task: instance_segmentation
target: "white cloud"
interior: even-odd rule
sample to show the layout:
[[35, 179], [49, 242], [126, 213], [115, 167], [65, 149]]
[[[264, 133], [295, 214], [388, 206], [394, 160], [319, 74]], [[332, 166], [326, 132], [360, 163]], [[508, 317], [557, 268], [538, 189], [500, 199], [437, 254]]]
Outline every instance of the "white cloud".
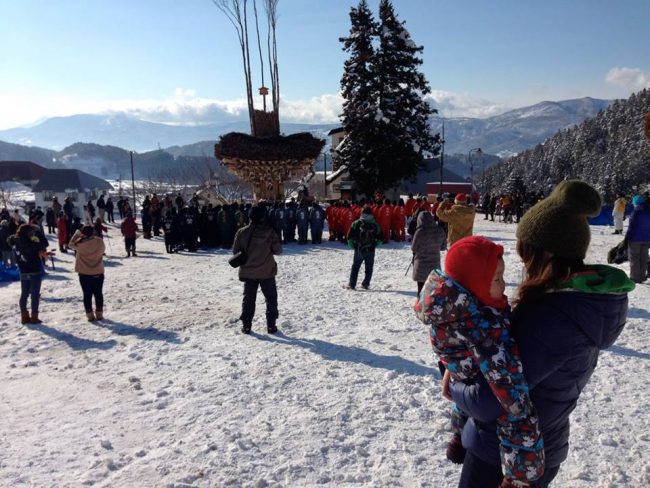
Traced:
[[[146, 121], [170, 124], [205, 124], [213, 122], [227, 122], [233, 120], [246, 120], [246, 99], [222, 100], [199, 97], [195, 90], [178, 87], [168, 99], [79, 100], [66, 96], [39, 98], [33, 95], [12, 94], [11, 96], [0, 94], [0, 105], [3, 109], [0, 113], [0, 130], [28, 124], [50, 117], [95, 113], [125, 113]], [[340, 93], [321, 95], [302, 100], [291, 99], [286, 97], [281, 98], [281, 119], [286, 122], [305, 123], [338, 123], [342, 109], [343, 99]], [[467, 94], [460, 94], [436, 90], [429, 95], [432, 106], [438, 109], [441, 116], [448, 117], [487, 117], [504, 112], [509, 108], [484, 100], [474, 98]]]
[[605, 78], [606, 83], [623, 88], [630, 91], [638, 91], [648, 87], [650, 87], [650, 73], [637, 68], [630, 68], [624, 67], [622, 68], [617, 67], [610, 69]]
[[491, 102], [487, 100], [475, 98], [465, 93], [456, 93], [439, 90], [434, 90], [427, 96], [431, 101], [431, 105], [438, 110], [439, 115], [446, 118], [455, 117], [485, 118], [503, 113], [512, 108]]

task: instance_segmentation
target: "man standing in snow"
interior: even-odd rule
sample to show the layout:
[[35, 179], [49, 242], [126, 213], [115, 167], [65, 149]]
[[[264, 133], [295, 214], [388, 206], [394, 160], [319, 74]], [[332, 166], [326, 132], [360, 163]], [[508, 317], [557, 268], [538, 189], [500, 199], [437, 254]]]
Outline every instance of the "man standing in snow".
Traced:
[[244, 293], [240, 318], [243, 324], [242, 333], [247, 334], [251, 333], [255, 309], [257, 291], [260, 287], [266, 301], [266, 310], [267, 332], [272, 334], [277, 332], [276, 321], [278, 317], [277, 290], [275, 277], [277, 273], [277, 264], [273, 256], [282, 254], [282, 245], [280, 239], [269, 223], [266, 210], [263, 206], [253, 206], [250, 213], [250, 224], [240, 229], [234, 237], [233, 254], [242, 251], [246, 253], [247, 259], [239, 268], [239, 278], [244, 284]]
[[375, 253], [375, 249], [382, 241], [382, 233], [381, 229], [375, 220], [372, 211], [371, 207], [365, 207], [359, 219], [353, 222], [348, 235], [348, 246], [354, 249], [354, 256], [349, 281], [347, 288], [353, 290], [356, 288], [356, 284], [361, 265], [363, 262], [365, 267], [365, 275], [361, 287], [368, 290], [371, 281], [374, 265]]
[[106, 205], [104, 197], [105, 195], [103, 192], [97, 200], [96, 203], [97, 210], [98, 208], [99, 218], [100, 218], [102, 223], [105, 223], [105, 215]]
[[311, 231], [312, 243], [315, 244], [322, 244], [322, 234], [324, 223], [325, 213], [321, 206], [319, 205], [317, 200], [314, 200], [309, 215], [309, 226]]

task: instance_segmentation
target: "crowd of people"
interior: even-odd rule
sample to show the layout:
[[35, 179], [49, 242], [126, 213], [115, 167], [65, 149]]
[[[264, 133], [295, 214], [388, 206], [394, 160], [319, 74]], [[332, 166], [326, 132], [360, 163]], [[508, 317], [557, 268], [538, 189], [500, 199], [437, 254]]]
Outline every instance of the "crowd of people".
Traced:
[[[198, 199], [145, 196], [141, 218], [143, 237], [164, 235], [167, 253], [183, 248], [193, 252], [198, 246], [231, 248], [244, 288], [241, 317], [243, 334], [251, 334], [258, 288], [266, 298], [266, 331], [271, 334], [278, 333], [277, 255], [282, 254], [283, 244], [306, 244], [309, 232], [313, 244], [321, 244], [324, 224], [327, 219], [330, 239], [344, 242], [355, 251], [347, 287], [355, 290], [360, 269], [364, 265], [363, 289], [370, 287], [377, 247], [392, 240], [400, 242], [411, 236], [413, 279], [417, 284], [416, 316], [430, 327], [430, 340], [441, 367], [443, 397], [453, 401], [447, 458], [463, 465], [459, 487], [548, 487], [568, 455], [569, 417], [595, 368], [599, 351], [612, 345], [625, 325], [628, 293], [649, 277], [648, 250], [650, 243], [650, 194], [636, 195], [625, 239], [630, 249], [631, 279], [620, 269], [604, 265], [587, 265], [584, 261], [590, 241], [588, 218], [601, 212], [601, 198], [595, 189], [581, 181], [564, 181], [546, 199], [539, 195], [501, 195], [497, 198], [505, 219], [518, 221], [516, 250], [527, 271], [512, 303], [505, 294], [503, 247], [482, 236], [473, 236], [477, 199], [471, 195], [442, 196], [434, 202], [410, 195], [408, 200], [338, 201], [324, 209], [316, 202], [261, 202], [257, 204], [200, 205]], [[88, 321], [103, 320], [104, 244], [105, 220], [112, 221], [103, 194], [95, 207], [102, 210], [93, 224], [95, 205], [86, 205], [86, 223], [74, 215], [69, 229], [65, 201], [56, 226], [48, 224], [48, 232], [66, 233], [65, 245], [75, 251], [75, 270], [78, 274]], [[19, 302], [22, 323], [40, 323], [38, 311], [44, 259], [48, 244], [41, 222], [53, 208], [33, 210], [29, 223], [3, 209], [0, 240], [8, 245], [12, 255], [2, 257], [17, 262], [22, 286]], [[139, 229], [126, 198], [118, 201], [127, 256], [135, 255], [135, 243]], [[486, 220], [497, 195], [484, 195]], [[571, 239], [562, 237], [571, 228]], [[443, 263], [440, 252], [447, 250]]]

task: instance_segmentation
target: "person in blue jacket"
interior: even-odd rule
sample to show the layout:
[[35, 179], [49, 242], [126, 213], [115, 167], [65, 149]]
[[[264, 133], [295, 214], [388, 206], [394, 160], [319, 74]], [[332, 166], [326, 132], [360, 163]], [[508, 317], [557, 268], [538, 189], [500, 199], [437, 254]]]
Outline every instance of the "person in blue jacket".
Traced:
[[[524, 264], [526, 276], [520, 286], [512, 319], [514, 337], [519, 347], [524, 373], [529, 385], [531, 398], [537, 410], [544, 443], [546, 467], [544, 475], [537, 486], [546, 488], [558, 472], [569, 451], [569, 416], [595, 369], [600, 351], [611, 346], [622, 331], [626, 320], [628, 304], [627, 294], [635, 285], [622, 270], [608, 266], [583, 264], [590, 239], [587, 217], [600, 213], [600, 196], [591, 186], [579, 181], [563, 181], [550, 196], [533, 207], [524, 215], [517, 229], [517, 251]], [[496, 421], [502, 409], [484, 381], [479, 378], [473, 385], [454, 381], [449, 388], [450, 397], [471, 417], [462, 431], [462, 443], [467, 451], [463, 466], [459, 487], [497, 488], [502, 481], [499, 454], [499, 440], [496, 433]]]
[[314, 200], [312, 207], [309, 213], [309, 226], [311, 231], [312, 243], [315, 244], [322, 244], [322, 234], [324, 225], [325, 215], [323, 208], [319, 205], [318, 201]]
[[628, 227], [625, 237], [628, 245], [628, 254], [630, 262], [630, 277], [634, 282], [639, 283], [645, 282], [650, 274], [649, 252], [650, 246], [650, 197], [647, 193], [644, 195], [636, 195], [633, 199], [634, 209], [631, 215]]

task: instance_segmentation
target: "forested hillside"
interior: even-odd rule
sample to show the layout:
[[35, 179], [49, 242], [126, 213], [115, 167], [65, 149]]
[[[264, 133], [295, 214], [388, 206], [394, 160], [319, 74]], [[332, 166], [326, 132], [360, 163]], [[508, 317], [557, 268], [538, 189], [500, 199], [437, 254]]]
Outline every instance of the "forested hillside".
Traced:
[[548, 190], [564, 179], [579, 178], [593, 184], [609, 201], [618, 190], [628, 193], [650, 187], [650, 142], [644, 133], [644, 115], [650, 111], [650, 90], [646, 89], [625, 100], [616, 100], [604, 111], [576, 126], [559, 132], [545, 142], [513, 157], [501, 164], [489, 169], [486, 174], [488, 189], [505, 190], [510, 181], [520, 181], [529, 190]]

